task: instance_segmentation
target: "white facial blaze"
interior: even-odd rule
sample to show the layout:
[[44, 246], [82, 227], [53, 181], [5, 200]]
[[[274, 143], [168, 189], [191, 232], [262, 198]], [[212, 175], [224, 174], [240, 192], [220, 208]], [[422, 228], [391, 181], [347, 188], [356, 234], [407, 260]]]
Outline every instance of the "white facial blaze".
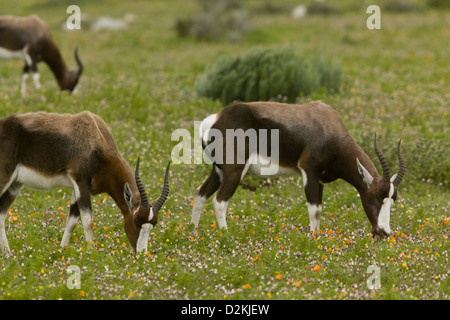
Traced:
[[392, 197], [394, 193], [394, 185], [391, 183], [390, 185], [389, 196], [383, 200], [383, 203], [379, 213], [378, 220], [378, 227], [385, 231], [385, 232], [389, 234], [391, 233], [390, 224], [390, 208], [393, 203], [393, 201]]
[[[151, 231], [153, 227], [153, 226], [150, 222], [148, 223], [144, 223], [141, 227], [140, 233], [137, 241], [136, 250], [138, 252], [142, 252], [146, 253], [147, 249], [149, 236]], [[153, 208], [150, 209], [149, 217], [148, 221], [152, 220], [154, 215], [153, 212]]]

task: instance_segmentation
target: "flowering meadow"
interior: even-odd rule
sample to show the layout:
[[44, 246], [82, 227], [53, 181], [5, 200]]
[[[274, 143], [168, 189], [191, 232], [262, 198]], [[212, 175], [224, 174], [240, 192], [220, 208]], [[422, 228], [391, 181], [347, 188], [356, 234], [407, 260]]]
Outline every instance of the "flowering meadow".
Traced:
[[[60, 245], [70, 207], [71, 189], [36, 191], [25, 187], [11, 207], [6, 218], [6, 232], [12, 253], [10, 257], [0, 257], [0, 300], [32, 299], [95, 300], [198, 300], [405, 299], [448, 300], [450, 296], [450, 275], [448, 258], [450, 229], [450, 114], [450, 10], [438, 10], [427, 6], [427, 1], [414, 1], [418, 9], [407, 12], [392, 11], [381, 5], [381, 29], [368, 30], [366, 7], [362, 1], [343, 0], [336, 13], [307, 15], [296, 19], [291, 13], [296, 4], [291, 1], [242, 1], [251, 25], [236, 39], [202, 40], [177, 35], [175, 27], [177, 19], [193, 15], [201, 9], [201, 0], [107, 1], [79, 1], [83, 18], [80, 30], [65, 30], [63, 26], [69, 16], [66, 2], [29, 0], [20, 1], [2, 0], [0, 14], [28, 15], [37, 14], [48, 23], [69, 67], [75, 66], [73, 51], [76, 45], [85, 67], [76, 96], [60, 91], [49, 68], [43, 63], [39, 65], [42, 87], [37, 90], [29, 80], [27, 98], [20, 97], [20, 80], [23, 61], [0, 61], [0, 119], [10, 114], [38, 111], [72, 113], [88, 110], [101, 116], [108, 125], [125, 160], [133, 167], [141, 155], [141, 178], [151, 199], [155, 199], [161, 191], [165, 166], [171, 158], [171, 150], [180, 141], [171, 141], [171, 132], [184, 127], [193, 134], [194, 123], [224, 108], [220, 102], [197, 96], [194, 83], [221, 55], [241, 54], [255, 47], [295, 44], [310, 54], [333, 56], [342, 63], [341, 90], [337, 93], [319, 92], [296, 99], [299, 104], [319, 99], [336, 109], [355, 140], [366, 152], [381, 173], [381, 168], [373, 149], [373, 134], [377, 133], [378, 143], [388, 160], [392, 174], [398, 171], [396, 148], [399, 138], [407, 167], [396, 201], [391, 210], [391, 235], [385, 240], [374, 239], [358, 194], [352, 186], [341, 180], [325, 185], [320, 231], [311, 234], [301, 176], [259, 180], [250, 176], [243, 181], [230, 202], [227, 215], [228, 230], [218, 228], [211, 200], [207, 202], [197, 230], [190, 223], [194, 190], [207, 178], [211, 169], [208, 164], [172, 164], [170, 174], [170, 195], [159, 214], [158, 224], [150, 233], [148, 252], [134, 254], [124, 232], [122, 215], [112, 198], [105, 194], [92, 197], [94, 242], [86, 243], [81, 220], [74, 231], [67, 249]], [[104, 16], [121, 18], [130, 17], [126, 29], [92, 30], [89, 19]]]

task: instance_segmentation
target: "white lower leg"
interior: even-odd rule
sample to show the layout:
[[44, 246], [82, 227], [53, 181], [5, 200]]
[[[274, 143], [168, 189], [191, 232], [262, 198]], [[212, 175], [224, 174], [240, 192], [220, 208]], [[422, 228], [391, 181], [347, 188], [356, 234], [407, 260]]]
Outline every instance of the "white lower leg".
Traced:
[[28, 77], [28, 73], [23, 73], [22, 76], [21, 89], [21, 93], [22, 97], [25, 97], [26, 93], [26, 84]]
[[66, 225], [63, 237], [61, 242], [61, 246], [64, 247], [68, 245], [71, 235], [77, 224], [79, 217], [80, 216], [76, 217], [72, 215], [69, 215], [66, 222]]
[[82, 222], [84, 228], [86, 241], [90, 242], [93, 241], [93, 221], [92, 214], [91, 210], [87, 209], [80, 209], [80, 213]]
[[8, 241], [6, 235], [5, 227], [5, 223], [6, 213], [0, 213], [0, 248], [3, 254], [4, 253], [10, 253], [10, 250]]
[[33, 79], [36, 89], [39, 89], [41, 86], [40, 81], [40, 77], [39, 73], [35, 72], [33, 72], [32, 77], [33, 75]]
[[321, 204], [318, 205], [307, 203], [309, 216], [310, 222], [310, 230], [311, 232], [315, 231], [319, 231], [320, 223], [320, 219], [322, 208]]
[[199, 222], [202, 211], [205, 204], [207, 200], [207, 198], [199, 195], [199, 189], [197, 189], [194, 194], [194, 198], [192, 214], [191, 223], [196, 227], [198, 227]]
[[213, 200], [213, 205], [214, 207], [219, 229], [223, 228], [227, 229], [226, 216], [226, 212], [228, 205], [228, 201], [221, 201], [219, 202], [215, 197]]

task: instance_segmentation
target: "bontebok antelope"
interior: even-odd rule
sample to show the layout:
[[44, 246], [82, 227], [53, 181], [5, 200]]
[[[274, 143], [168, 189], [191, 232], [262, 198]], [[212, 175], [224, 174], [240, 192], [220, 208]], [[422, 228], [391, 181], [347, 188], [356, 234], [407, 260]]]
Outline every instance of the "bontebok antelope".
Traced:
[[[378, 174], [376, 168], [364, 151], [353, 140], [336, 111], [329, 106], [319, 101], [303, 105], [294, 105], [270, 102], [236, 103], [225, 108], [218, 113], [207, 117], [200, 125], [200, 134], [204, 151], [214, 163], [211, 174], [195, 192], [192, 216], [192, 222], [197, 228], [203, 207], [209, 197], [217, 191], [213, 203], [219, 228], [226, 228], [226, 212], [229, 201], [244, 176], [249, 172], [258, 175], [270, 174], [271, 176], [301, 173], [307, 202], [311, 231], [319, 230], [319, 221], [322, 209], [323, 184], [341, 178], [354, 186], [359, 193], [363, 207], [372, 227], [373, 236], [385, 237], [390, 234], [390, 208], [397, 195], [397, 189], [405, 173], [405, 163], [400, 153], [400, 140], [398, 146], [399, 172], [391, 177], [387, 161], [378, 148], [375, 135], [374, 147], [382, 167], [382, 177]], [[229, 133], [240, 131], [242, 136]], [[271, 169], [266, 167], [269, 162]]]
[[49, 27], [36, 15], [33, 15], [28, 17], [0, 16], [0, 58], [7, 59], [20, 59], [24, 61], [24, 65], [22, 77], [21, 92], [23, 98], [26, 93], [26, 80], [31, 69], [36, 89], [40, 87], [39, 75], [37, 67], [38, 62], [43, 61], [49, 66], [55, 77], [61, 90], [74, 91], [77, 85], [83, 69], [83, 66], [79, 57], [77, 49], [75, 49], [74, 54], [78, 67], [70, 71], [67, 67], [65, 62], [61, 54], [52, 37]]
[[5, 230], [5, 218], [11, 205], [17, 196], [23, 185], [36, 189], [49, 189], [59, 187], [73, 188], [70, 209], [61, 243], [63, 247], [68, 244], [72, 232], [81, 216], [86, 240], [93, 241], [93, 221], [90, 196], [104, 192], [110, 195], [117, 204], [123, 215], [125, 232], [133, 249], [139, 252], [147, 250], [149, 232], [158, 221], [158, 214], [169, 194], [168, 174], [170, 161], [166, 169], [163, 189], [159, 198], [150, 204], [139, 174], [139, 158], [134, 172], [119, 153], [111, 133], [104, 121], [98, 116], [86, 111], [75, 115], [43, 113], [16, 114], [0, 119], [0, 247], [6, 254], [10, 252]]

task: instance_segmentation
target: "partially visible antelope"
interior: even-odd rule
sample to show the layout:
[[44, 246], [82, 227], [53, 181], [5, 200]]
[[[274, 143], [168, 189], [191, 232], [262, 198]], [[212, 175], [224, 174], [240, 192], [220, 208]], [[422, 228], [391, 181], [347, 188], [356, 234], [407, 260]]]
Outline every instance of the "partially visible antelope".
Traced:
[[26, 94], [26, 82], [31, 69], [34, 82], [36, 88], [40, 88], [40, 78], [37, 66], [39, 62], [43, 61], [49, 66], [55, 77], [61, 90], [65, 90], [71, 92], [75, 90], [83, 69], [83, 65], [78, 55], [78, 50], [75, 48], [74, 55], [78, 67], [72, 70], [69, 70], [59, 50], [52, 37], [51, 31], [45, 22], [35, 15], [26, 17], [4, 16], [0, 16], [0, 58], [7, 59], [19, 59], [24, 61], [21, 88], [21, 94], [24, 98]]
[[[219, 228], [226, 228], [226, 214], [229, 201], [243, 178], [248, 172], [258, 175], [263, 175], [269, 161], [272, 168], [271, 176], [301, 174], [308, 207], [311, 231], [318, 231], [322, 207], [323, 183], [328, 183], [340, 178], [354, 186], [359, 193], [364, 210], [372, 226], [372, 234], [383, 238], [391, 234], [390, 221], [390, 208], [397, 196], [397, 190], [405, 172], [405, 163], [400, 152], [400, 140], [398, 145], [399, 172], [391, 177], [387, 161], [378, 148], [375, 134], [374, 147], [383, 171], [382, 177], [364, 151], [354, 141], [335, 110], [321, 101], [300, 105], [295, 105], [270, 102], [236, 103], [203, 120], [199, 129], [204, 151], [213, 161], [212, 173], [195, 192], [192, 216], [192, 222], [197, 228], [203, 207], [209, 197], [217, 191], [213, 203]], [[246, 133], [238, 138], [238, 143], [232, 143], [236, 137], [229, 133], [239, 131]], [[266, 145], [261, 145], [261, 139], [264, 132]], [[252, 134], [260, 141], [250, 141]], [[243, 147], [238, 148], [239, 139]]]
[[5, 228], [5, 220], [9, 209], [24, 184], [35, 189], [47, 190], [58, 187], [64, 187], [73, 189], [70, 205], [70, 210], [61, 243], [62, 248], [67, 246], [72, 232], [81, 216], [86, 240], [93, 241], [93, 221], [90, 196], [102, 193], [108, 193], [117, 204], [123, 215], [125, 232], [133, 249], [138, 252], [147, 251], [149, 232], [158, 221], [158, 214], [169, 194], [168, 174], [170, 161], [166, 169], [163, 189], [159, 198], [150, 204], [139, 174], [139, 158], [134, 173], [117, 149], [112, 135], [106, 124], [99, 116], [86, 111], [75, 115], [63, 114], [41, 113], [13, 114], [0, 120], [0, 247], [3, 252], [10, 253]]

